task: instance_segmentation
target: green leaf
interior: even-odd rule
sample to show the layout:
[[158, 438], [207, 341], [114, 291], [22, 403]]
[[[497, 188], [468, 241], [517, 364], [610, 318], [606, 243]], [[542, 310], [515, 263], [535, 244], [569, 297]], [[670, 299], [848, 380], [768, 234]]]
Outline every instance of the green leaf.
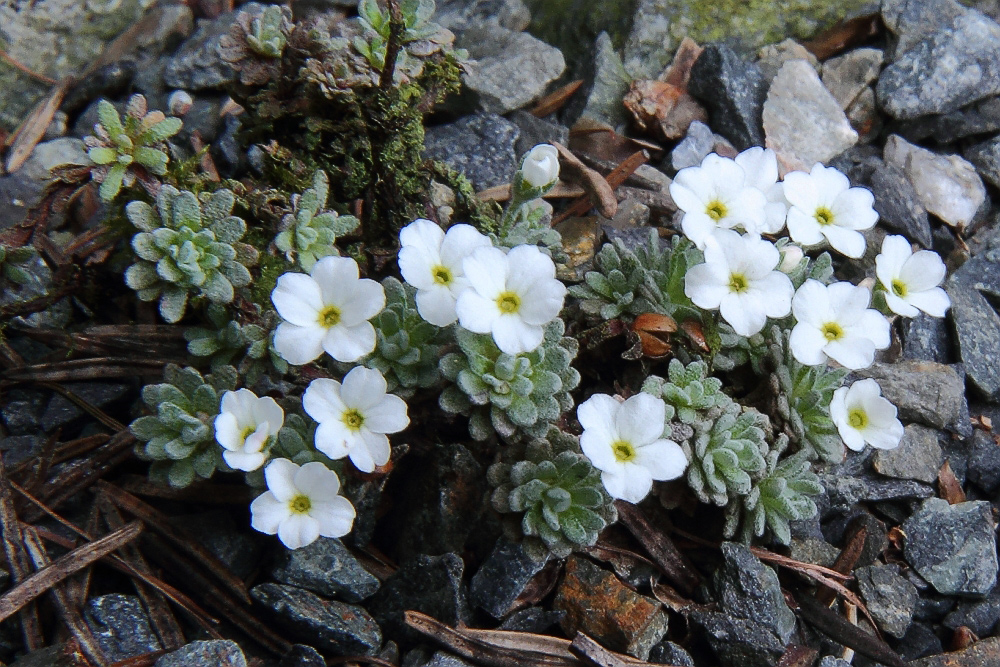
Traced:
[[98, 104], [97, 111], [100, 123], [112, 138], [125, 132], [118, 113], [113, 104], [103, 98]]
[[164, 320], [169, 323], [176, 323], [183, 317], [186, 307], [188, 295], [186, 291], [181, 289], [171, 288], [164, 292], [160, 300], [159, 311]]
[[107, 173], [99, 189], [99, 195], [102, 201], [109, 202], [115, 199], [120, 192], [127, 167], [121, 164], [115, 164]]

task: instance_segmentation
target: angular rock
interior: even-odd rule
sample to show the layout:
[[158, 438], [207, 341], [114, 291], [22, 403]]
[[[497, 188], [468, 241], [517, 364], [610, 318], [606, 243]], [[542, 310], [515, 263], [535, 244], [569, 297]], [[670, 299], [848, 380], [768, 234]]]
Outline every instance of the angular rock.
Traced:
[[731, 48], [724, 45], [708, 45], [692, 67], [687, 91], [705, 104], [710, 113], [711, 127], [730, 140], [737, 149], [743, 150], [752, 146], [764, 146], [764, 134], [762, 122], [762, 112], [767, 92], [767, 85], [759, 68], [753, 63], [745, 61]]
[[795, 629], [795, 615], [786, 604], [776, 573], [752, 554], [746, 545], [729, 542], [721, 544], [725, 563], [715, 572], [714, 584], [722, 610], [736, 618], [751, 619], [768, 627], [783, 643], [787, 643]]
[[789, 556], [793, 559], [826, 567], [830, 567], [836, 560], [841, 550], [822, 539], [816, 538], [801, 538], [793, 537], [789, 546]]
[[864, 144], [869, 143], [879, 136], [883, 125], [882, 117], [877, 105], [874, 89], [869, 87], [864, 89], [845, 111], [851, 125], [859, 135], [859, 143]]
[[519, 136], [515, 146], [515, 152], [518, 157], [522, 156], [537, 144], [558, 142], [563, 145], [568, 145], [569, 137], [569, 128], [559, 123], [537, 117], [526, 111], [518, 110], [506, 117], [519, 128]]
[[931, 138], [939, 144], [949, 144], [966, 137], [996, 132], [1000, 127], [1000, 98], [991, 97], [950, 113], [926, 116], [909, 121], [899, 123], [897, 132], [909, 140], [916, 142]]
[[337, 598], [349, 602], [359, 602], [373, 595], [379, 589], [379, 581], [363, 567], [339, 539], [322, 537], [309, 545], [299, 549], [281, 551], [270, 574], [279, 582], [303, 588], [327, 597]]
[[883, 62], [884, 54], [882, 50], [873, 48], [859, 48], [849, 51], [841, 56], [829, 59], [823, 63], [822, 81], [842, 109], [846, 110], [870, 84], [877, 80]]
[[40, 430], [40, 419], [46, 400], [45, 392], [13, 388], [7, 395], [3, 406], [0, 406], [0, 415], [9, 434], [18, 436], [29, 435], [35, 436]]
[[84, 619], [95, 636], [100, 647], [109, 661], [116, 662], [140, 655], [160, 650], [162, 646], [152, 627], [150, 620], [139, 598], [131, 595], [110, 594], [90, 599], [84, 609]]
[[967, 648], [959, 651], [932, 656], [915, 660], [909, 663], [908, 667], [984, 667], [991, 665], [1000, 664], [1000, 637], [991, 637], [974, 643]]
[[295, 644], [290, 651], [283, 656], [277, 667], [326, 667], [326, 661], [320, 653], [310, 646], [298, 644]]
[[720, 141], [725, 142], [725, 138], [713, 133], [709, 127], [699, 121], [693, 121], [689, 127], [685, 138], [675, 146], [671, 153], [671, 160], [670, 164], [675, 171], [692, 166], [698, 166], [709, 153], [715, 152]]
[[553, 47], [525, 32], [516, 32], [492, 23], [486, 23], [464, 30], [456, 43], [467, 50], [476, 63], [463, 77], [464, 84], [479, 95], [479, 107], [486, 112], [503, 114], [523, 107], [542, 95], [548, 85], [562, 74], [566, 66], [563, 56], [559, 49]]
[[972, 501], [951, 505], [941, 498], [928, 498], [921, 506], [902, 526], [905, 537], [904, 555], [911, 566], [939, 592], [945, 595], [985, 595], [996, 585], [998, 565], [995, 529], [990, 504], [985, 501]]
[[824, 656], [818, 664], [818, 667], [850, 667], [852, 664], [838, 657], [832, 656]]
[[160, 657], [154, 667], [247, 667], [247, 661], [240, 647], [234, 642], [230, 640], [212, 640], [210, 641], [195, 641], [177, 650]]
[[963, 153], [964, 157], [970, 161], [977, 169], [980, 176], [996, 187], [1000, 187], [1000, 137], [995, 137], [987, 141], [969, 146]]
[[897, 119], [907, 119], [929, 114], [949, 112], [976, 101], [1000, 93], [1000, 62], [995, 56], [1000, 47], [1000, 27], [993, 20], [974, 10], [966, 10], [947, 25], [935, 26], [935, 30], [904, 52], [897, 54], [892, 63], [882, 72], [876, 89], [880, 104], [884, 110]]
[[262, 550], [261, 542], [246, 531], [242, 524], [238, 525], [231, 514], [225, 510], [212, 510], [196, 514], [178, 515], [170, 518], [173, 523], [195, 537], [200, 544], [219, 559], [237, 576], [241, 578], [249, 577], [259, 566]]
[[903, 361], [894, 364], [876, 363], [866, 369], [855, 371], [852, 376], [863, 378], [873, 378], [877, 380], [885, 397], [897, 407], [900, 419], [905, 422], [916, 422], [939, 429], [954, 426], [961, 420], [966, 409], [964, 381], [955, 368], [944, 364], [922, 361]]
[[820, 474], [820, 479], [828, 492], [832, 506], [848, 506], [861, 502], [872, 502], [888, 500], [913, 499], [923, 499], [934, 495], [934, 490], [931, 486], [915, 481], [869, 479], [851, 476]]
[[872, 616], [884, 632], [895, 637], [900, 638], [904, 636], [911, 622], [918, 599], [918, 593], [914, 585], [901, 576], [899, 566], [894, 565], [875, 565], [856, 569], [855, 574], [861, 594]]
[[895, 38], [892, 42], [893, 49], [886, 55], [892, 57], [906, 52], [937, 30], [951, 25], [957, 17], [965, 13], [966, 9], [954, 0], [924, 0], [915, 2], [911, 0], [882, 0], [880, 9], [884, 23]]
[[941, 653], [943, 649], [941, 641], [928, 624], [915, 621], [910, 623], [910, 627], [899, 643], [898, 652], [904, 661], [914, 660], [918, 658]]
[[974, 433], [971, 443], [968, 459], [967, 475], [969, 480], [988, 493], [993, 493], [1000, 488], [1000, 446], [997, 442], [993, 433], [976, 429]]
[[[569, 218], [554, 226], [562, 238], [562, 246], [568, 258], [566, 264], [560, 264], [557, 268], [557, 277], [566, 281], [578, 282], [582, 280], [586, 272], [593, 270], [593, 261], [601, 239], [602, 231], [601, 219], [594, 216]], [[648, 221], [648, 207], [644, 207], [647, 213]]]
[[[167, 62], [164, 72], [164, 81], [169, 87], [191, 91], [220, 88], [237, 80], [237, 73], [220, 55], [220, 39], [228, 33], [236, 18], [237, 11], [225, 13], [210, 21], [201, 21], [195, 32]], [[254, 1], [241, 6], [240, 10], [259, 15], [263, 13], [264, 7]]]
[[1000, 317], [983, 295], [969, 285], [954, 279], [950, 279], [945, 283], [945, 288], [951, 300], [950, 314], [958, 340], [959, 354], [967, 376], [974, 386], [987, 398], [994, 401], [1000, 398], [1000, 366], [995, 362], [1000, 356]]
[[633, 79], [625, 70], [610, 37], [607, 32], [601, 32], [598, 36], [594, 49], [594, 79], [581, 115], [605, 123], [614, 128], [623, 127], [627, 121], [627, 113], [622, 101]]
[[638, 594], [626, 586], [612, 573], [604, 570], [585, 558], [572, 556], [567, 561], [564, 579], [558, 588], [553, 608], [567, 612], [560, 624], [566, 635], [572, 637], [579, 631], [590, 636], [609, 649], [627, 653], [642, 660], [647, 658], [652, 647], [662, 639], [667, 630], [668, 619], [657, 601]]
[[35, 435], [21, 435], [19, 436], [10, 436], [0, 439], [0, 451], [3, 455], [4, 464], [9, 467], [21, 462], [25, 461], [40, 454], [45, 443], [45, 438]]
[[434, 22], [450, 30], [458, 32], [479, 25], [492, 20], [502, 27], [516, 31], [526, 30], [531, 20], [530, 11], [522, 0], [439, 0], [436, 4], [436, 10], [433, 18]]
[[529, 607], [510, 614], [497, 629], [522, 632], [544, 633], [562, 620], [566, 616], [564, 611], [550, 611], [537, 607]]
[[771, 84], [763, 107], [762, 118], [767, 147], [775, 151], [783, 171], [809, 171], [816, 162], [826, 162], [857, 143], [858, 134], [851, 126], [841, 106], [821, 81], [814, 68], [806, 60], [791, 60], [784, 64]]
[[695, 667], [695, 664], [690, 654], [681, 646], [671, 641], [664, 640], [652, 648], [648, 659], [650, 663], [669, 665], [676, 667]]
[[472, 604], [490, 613], [494, 618], [501, 619], [511, 610], [517, 598], [536, 574], [545, 566], [545, 562], [532, 560], [519, 545], [502, 538], [497, 543], [492, 553], [482, 564], [470, 582], [469, 599]]
[[927, 211], [935, 215], [952, 227], [964, 228], [970, 224], [986, 200], [985, 188], [973, 165], [957, 155], [940, 155], [909, 143], [897, 135], [891, 135], [886, 143], [884, 151], [884, 160], [902, 170], [910, 181]]
[[918, 361], [929, 361], [946, 364], [954, 361], [949, 327], [945, 318], [937, 318], [921, 313], [916, 317], [904, 322], [903, 342], [903, 359]]
[[[119, 400], [134, 388], [128, 384], [103, 381], [92, 382], [71, 382], [64, 385], [72, 393], [89, 404], [99, 408], [105, 408], [109, 405]], [[42, 429], [47, 432], [51, 432], [57, 428], [64, 427], [88, 413], [61, 394], [54, 394], [41, 418]]]
[[[23, 221], [29, 211], [40, 202], [47, 187], [53, 180], [52, 168], [62, 165], [90, 165], [86, 147], [81, 140], [69, 137], [64, 137], [40, 143], [34, 148], [29, 158], [17, 172], [0, 178], [0, 229], [5, 229], [18, 224]], [[59, 219], [53, 219], [50, 223], [54, 229], [59, 226]]]
[[939, 444], [937, 431], [917, 424], [910, 424], [905, 427], [903, 438], [897, 448], [876, 451], [872, 459], [874, 469], [884, 476], [899, 479], [910, 479], [930, 483], [936, 482], [939, 469], [943, 461], [942, 450]]
[[776, 667], [784, 652], [785, 644], [765, 625], [750, 619], [737, 619], [718, 612], [693, 612], [689, 618], [696, 627], [700, 628], [724, 667]]
[[251, 594], [254, 599], [275, 614], [277, 622], [295, 636], [314, 644], [333, 655], [374, 655], [381, 646], [382, 636], [379, 626], [364, 608], [321, 598], [307, 590], [281, 584], [265, 583], [252, 588]]
[[454, 553], [433, 557], [421, 555], [403, 563], [395, 573], [384, 581], [380, 589], [365, 605], [389, 637], [418, 639], [423, 636], [409, 629], [403, 619], [403, 612], [409, 610], [422, 612], [452, 626], [469, 621], [470, 612], [467, 601], [467, 594], [462, 581], [464, 566], [462, 559]]
[[806, 60], [818, 73], [820, 69], [820, 64], [817, 58], [803, 46], [799, 43], [792, 39], [786, 39], [779, 43], [764, 46], [758, 52], [757, 64], [769, 86], [783, 65], [790, 60]]
[[477, 191], [503, 184], [509, 183], [518, 166], [515, 145], [519, 135], [518, 127], [500, 116], [493, 114], [478, 114], [464, 117], [454, 123], [426, 128], [424, 158], [442, 161], [449, 167], [465, 174]]
[[425, 663], [424, 667], [474, 667], [473, 663], [469, 662], [449, 653], [442, 651], [436, 651], [429, 662]]

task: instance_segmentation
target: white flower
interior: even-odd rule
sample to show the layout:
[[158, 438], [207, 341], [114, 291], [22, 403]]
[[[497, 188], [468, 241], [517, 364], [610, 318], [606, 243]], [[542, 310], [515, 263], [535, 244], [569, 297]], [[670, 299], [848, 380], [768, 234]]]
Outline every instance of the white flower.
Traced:
[[744, 171], [747, 185], [757, 188], [765, 195], [767, 202], [765, 209], [765, 221], [759, 232], [774, 234], [780, 232], [785, 225], [787, 210], [787, 203], [785, 198], [782, 184], [778, 181], [779, 174], [776, 153], [770, 148], [752, 147], [735, 156], [735, 161]]
[[835, 391], [830, 406], [831, 416], [845, 444], [852, 450], [861, 451], [866, 443], [877, 449], [891, 449], [898, 446], [904, 433], [903, 425], [897, 418], [897, 408], [882, 396], [878, 383], [872, 379], [864, 379], [853, 383], [850, 387], [841, 387]]
[[718, 308], [723, 318], [742, 336], [751, 336], [762, 330], [768, 317], [779, 318], [789, 315], [794, 288], [788, 276], [776, 269], [780, 259], [780, 252], [773, 244], [757, 236], [748, 234], [743, 236], [732, 230], [720, 230], [707, 240], [704, 252], [705, 262], [691, 267], [685, 277], [685, 294], [699, 307], [711, 310]]
[[785, 273], [789, 273], [797, 267], [804, 257], [804, 252], [799, 246], [792, 244], [787, 244], [781, 250], [781, 261], [778, 267], [779, 270]]
[[316, 359], [325, 351], [338, 361], [345, 362], [354, 361], [374, 351], [376, 340], [374, 328], [368, 320], [378, 314], [385, 305], [384, 287], [372, 280], [359, 278], [359, 267], [355, 260], [345, 257], [327, 257], [317, 261], [309, 275], [301, 273], [286, 273], [280, 276], [271, 297], [277, 312], [285, 321], [278, 326], [274, 339], [274, 347], [282, 358], [294, 365], [306, 364]]
[[496, 248], [479, 248], [463, 262], [465, 275], [471, 287], [460, 295], [457, 302], [457, 312], [460, 325], [470, 331], [483, 334], [490, 333], [499, 349], [508, 354], [514, 355], [535, 350], [543, 341], [543, 326], [558, 316], [563, 304], [567, 288], [555, 277], [555, 267], [551, 259], [533, 245], [520, 245], [506, 253]]
[[584, 429], [580, 439], [582, 451], [598, 470], [602, 470], [602, 482], [611, 497], [634, 503], [640, 502], [651, 490], [653, 480], [670, 480], [681, 476], [687, 465], [687, 458], [679, 445], [663, 437], [665, 417], [665, 402], [661, 399], [642, 392], [622, 402], [609, 395], [596, 394], [578, 406], [577, 416]]
[[713, 153], [705, 157], [700, 166], [685, 168], [679, 171], [670, 187], [670, 194], [679, 209], [684, 212], [681, 225], [683, 233], [700, 249], [704, 248], [705, 240], [717, 230], [741, 227], [748, 232], [760, 233], [765, 225], [767, 200], [762, 192], [748, 183], [743, 168], [733, 160]]
[[877, 278], [885, 288], [886, 302], [892, 311], [905, 317], [915, 317], [922, 311], [934, 317], [943, 317], [950, 306], [950, 300], [946, 292], [939, 286], [944, 279], [946, 271], [945, 265], [938, 254], [932, 251], [921, 250], [914, 253], [905, 237], [890, 235], [884, 239], [880, 254], [875, 258]]
[[865, 368], [873, 364], [875, 351], [887, 348], [890, 343], [890, 328], [888, 320], [879, 312], [868, 308], [871, 296], [869, 289], [844, 282], [838, 282], [827, 286], [809, 278], [797, 291], [792, 300], [792, 310], [797, 322], [791, 333], [790, 344], [793, 355], [799, 362], [808, 365], [824, 364], [828, 356], [851, 370]]
[[863, 188], [850, 186], [848, 178], [837, 169], [817, 163], [809, 173], [798, 171], [787, 173], [783, 181], [784, 195], [791, 206], [787, 216], [788, 230], [793, 240], [806, 246], [818, 244], [825, 238], [834, 249], [849, 257], [860, 258], [865, 252], [865, 238], [858, 230], [866, 230], [874, 226], [880, 216], [873, 208], [874, 198], [871, 192]]
[[387, 463], [390, 457], [390, 445], [386, 434], [402, 431], [409, 425], [406, 402], [397, 396], [386, 393], [387, 383], [379, 371], [359, 366], [348, 372], [342, 383], [329, 379], [314, 379], [302, 395], [302, 404], [306, 413], [319, 423], [315, 436], [315, 446], [320, 452], [333, 459], [348, 457], [359, 471], [368, 472]]
[[521, 165], [521, 172], [523, 180], [535, 188], [542, 188], [556, 181], [559, 176], [558, 150], [550, 144], [540, 144], [533, 147], [524, 159]]
[[251, 391], [245, 388], [234, 391], [226, 391], [221, 398], [220, 411], [214, 422], [216, 440], [225, 450], [222, 455], [226, 463], [235, 470], [250, 471], [258, 469], [267, 459], [265, 448], [278, 433], [283, 424], [284, 414], [280, 406], [271, 397], [258, 397]]
[[398, 257], [399, 268], [405, 281], [417, 289], [416, 301], [417, 309], [422, 318], [434, 325], [444, 327], [456, 321], [455, 305], [458, 297], [469, 285], [464, 275], [463, 260], [477, 248], [492, 246], [490, 240], [471, 226], [464, 224], [452, 225], [446, 234], [437, 224], [420, 218], [402, 229], [400, 233], [401, 248]]
[[350, 532], [356, 515], [355, 510], [347, 499], [339, 495], [340, 482], [335, 472], [318, 462], [310, 462], [300, 467], [287, 459], [279, 458], [269, 463], [264, 471], [268, 491], [259, 496], [251, 503], [252, 527], [258, 531], [272, 535], [276, 534], [285, 546], [291, 549], [298, 549], [312, 543], [320, 536], [334, 538], [343, 536]]

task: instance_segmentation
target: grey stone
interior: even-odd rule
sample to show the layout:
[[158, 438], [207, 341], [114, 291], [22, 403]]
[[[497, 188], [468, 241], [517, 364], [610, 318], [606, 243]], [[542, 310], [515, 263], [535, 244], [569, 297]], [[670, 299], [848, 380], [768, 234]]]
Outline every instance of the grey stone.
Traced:
[[887, 140], [884, 151], [884, 160], [902, 170], [914, 187], [924, 207], [952, 227], [964, 228], [970, 224], [986, 200], [985, 188], [973, 165], [957, 155], [940, 155], [910, 143], [897, 135], [893, 135]]
[[879, 480], [840, 475], [820, 474], [820, 478], [830, 496], [831, 502], [834, 506], [848, 506], [861, 502], [871, 502], [889, 500], [912, 499], [928, 498], [934, 494], [933, 488], [920, 482], [905, 480]]
[[222, 132], [212, 145], [212, 155], [221, 174], [227, 177], [231, 177], [241, 171], [245, 162], [244, 143], [238, 135], [243, 123], [239, 116], [227, 115], [224, 120]]
[[438, 0], [433, 21], [445, 28], [457, 32], [489, 22], [495, 22], [502, 27], [516, 31], [526, 30], [531, 19], [530, 11], [522, 0]]
[[8, 392], [4, 402], [0, 409], [0, 414], [8, 433], [12, 435], [35, 436], [40, 429], [41, 415], [45, 405], [47, 397], [44, 392], [30, 389], [23, 389], [14, 387]]
[[822, 82], [815, 69], [806, 60], [791, 60], [784, 64], [771, 84], [763, 106], [762, 119], [767, 147], [776, 151], [780, 166], [786, 171], [795, 170], [809, 171], [816, 162], [826, 162], [857, 143], [858, 134], [851, 126], [841, 106]]
[[320, 653], [310, 646], [298, 644], [295, 644], [290, 651], [283, 656], [277, 667], [326, 667], [326, 661]]
[[882, 72], [876, 89], [881, 106], [892, 116], [899, 119], [913, 118], [928, 114], [949, 112], [976, 101], [1000, 93], [1000, 63], [995, 56], [1000, 47], [1000, 27], [993, 21], [975, 10], [966, 10], [947, 25], [935, 26], [935, 30], [905, 51], [897, 54], [892, 63]]
[[851, 667], [851, 663], [844, 660], [838, 657], [828, 655], [823, 657], [818, 664], [818, 667]]
[[768, 626], [751, 619], [740, 619], [716, 612], [694, 612], [688, 617], [694, 626], [700, 628], [724, 667], [776, 667], [784, 651], [785, 644]]
[[851, 125], [859, 135], [859, 143], [866, 144], [881, 136], [881, 130], [884, 124], [881, 113], [877, 106], [877, 102], [873, 88], [867, 87], [857, 97], [846, 110], [847, 117]]
[[511, 613], [497, 629], [522, 632], [544, 633], [552, 627], [561, 622], [566, 615], [566, 611], [556, 610], [547, 610], [537, 607], [528, 607]]
[[977, 169], [979, 174], [987, 181], [995, 186], [1000, 188], [1000, 137], [995, 137], [987, 141], [969, 146], [963, 153], [964, 157], [970, 161]]
[[482, 110], [493, 113], [506, 113], [523, 107], [542, 95], [548, 85], [562, 74], [566, 67], [564, 58], [560, 50], [524, 32], [515, 32], [490, 22], [465, 30], [456, 42], [459, 46], [468, 50], [470, 56], [477, 61], [463, 76], [463, 81], [468, 88], [479, 95], [479, 105]]
[[211, 640], [209, 641], [195, 641], [177, 650], [160, 657], [154, 667], [247, 667], [247, 661], [240, 647], [234, 642], [230, 640]]
[[526, 554], [520, 544], [511, 542], [502, 538], [497, 543], [492, 553], [482, 564], [470, 582], [469, 599], [472, 604], [488, 612], [496, 619], [503, 618], [510, 611], [518, 597], [532, 579], [545, 565], [545, 561], [534, 560]]
[[911, 318], [904, 322], [902, 355], [905, 360], [931, 361], [939, 363], [949, 363], [954, 360], [952, 355], [950, 333], [945, 318], [936, 318], [921, 312], [917, 317]]
[[903, 437], [897, 448], [877, 451], [872, 458], [874, 470], [885, 476], [900, 479], [911, 479], [928, 483], [934, 483], [943, 460], [942, 451], [938, 441], [937, 431], [917, 424], [910, 424], [905, 427]]
[[298, 549], [281, 551], [270, 574], [279, 582], [300, 587], [327, 597], [339, 598], [347, 602], [359, 602], [373, 595], [378, 590], [379, 581], [363, 567], [338, 539], [321, 537], [310, 545]]
[[38, 435], [19, 435], [0, 438], [0, 451], [3, 455], [3, 459], [5, 466], [9, 467], [39, 455], [45, 442], [45, 438]]
[[788, 642], [795, 628], [795, 615], [786, 604], [776, 573], [769, 567], [762, 564], [758, 558], [751, 553], [748, 547], [742, 544], [728, 542], [722, 544], [722, 551], [725, 561], [715, 574], [714, 585], [723, 611], [736, 618], [752, 619], [766, 626], [784, 643]]
[[367, 603], [367, 607], [388, 635], [394, 638], [408, 638], [417, 639], [422, 637], [408, 628], [403, 620], [403, 611], [414, 610], [427, 614], [449, 625], [467, 622], [470, 615], [465, 588], [462, 582], [464, 567], [462, 559], [453, 552], [439, 556], [419, 555], [403, 563], [395, 573], [384, 581], [381, 588]]
[[116, 662], [162, 649], [162, 647], [138, 596], [110, 594], [90, 599], [84, 609], [84, 619], [96, 638], [101, 649], [110, 661]]
[[473, 663], [469, 662], [451, 654], [443, 651], [436, 651], [432, 657], [423, 667], [474, 667]]
[[[132, 385], [103, 381], [65, 383], [63, 387], [91, 405], [100, 408], [105, 408], [109, 405], [118, 401], [128, 394], [132, 389]], [[84, 410], [61, 394], [54, 394], [41, 418], [42, 429], [47, 432], [51, 432], [57, 428], [66, 426], [87, 414]]]
[[902, 54], [909, 50], [937, 30], [950, 26], [956, 18], [965, 13], [965, 8], [954, 0], [882, 0], [880, 9], [884, 23], [895, 38], [892, 42], [893, 50], [887, 55]]
[[[30, 210], [40, 202], [47, 187], [54, 179], [50, 169], [63, 165], [83, 166], [91, 164], [84, 143], [79, 139], [68, 137], [62, 137], [53, 140], [40, 143], [34, 148], [31, 155], [19, 170], [9, 175], [0, 177], [0, 229], [6, 229], [22, 222]], [[50, 223], [53, 228], [57, 228], [62, 218], [57, 216]]]
[[322, 598], [306, 590], [281, 584], [265, 583], [252, 588], [251, 595], [256, 601], [273, 612], [278, 622], [295, 636], [315, 644], [326, 652], [336, 655], [374, 655], [381, 646], [382, 636], [379, 626], [364, 608]]
[[967, 376], [977, 390], [990, 400], [997, 400], [1000, 396], [1000, 366], [995, 362], [1000, 356], [1000, 317], [983, 295], [970, 286], [952, 278], [946, 282], [945, 288], [951, 300], [950, 314], [958, 340], [959, 354]]
[[692, 657], [684, 648], [677, 644], [667, 640], [665, 640], [654, 646], [650, 653], [648, 661], [652, 663], [670, 665], [673, 667], [696, 667]]
[[519, 130], [519, 136], [515, 146], [516, 155], [520, 158], [532, 148], [539, 144], [556, 142], [566, 146], [569, 140], [569, 128], [557, 122], [537, 117], [530, 113], [522, 110], [518, 110], [507, 116], [508, 120], [515, 124]]
[[[0, 2], [0, 41], [11, 58], [32, 70], [56, 80], [69, 76], [77, 76], [94, 62], [117, 35], [131, 27], [154, 2], [150, 0], [126, 0], [112, 5], [74, 0], [37, 0], [33, 2]], [[5, 91], [0, 103], [0, 127], [12, 130], [19, 124], [34, 105], [50, 91], [51, 86], [25, 74], [5, 61], [0, 66], [0, 90]]]
[[779, 43], [764, 46], [758, 52], [758, 58], [756, 62], [762, 73], [766, 82], [770, 85], [783, 65], [790, 60], [805, 60], [819, 73], [821, 66], [817, 58], [803, 46], [794, 40], [789, 38]]
[[32, 651], [21, 656], [10, 666], [12, 667], [52, 667], [59, 664], [62, 653], [63, 645], [56, 645]]
[[632, 79], [627, 73], [608, 33], [602, 31], [595, 42], [594, 69], [594, 79], [581, 115], [607, 124], [614, 128], [623, 127], [627, 121], [627, 113], [622, 103], [623, 98], [629, 89]]
[[961, 420], [966, 409], [964, 380], [953, 366], [926, 361], [902, 361], [894, 364], [876, 363], [866, 369], [855, 371], [852, 376], [876, 379], [881, 387], [883, 396], [895, 405], [903, 422], [916, 422], [937, 428], [954, 427]]
[[912, 584], [900, 575], [899, 565], [892, 565], [875, 565], [855, 569], [855, 574], [861, 594], [872, 616], [881, 629], [889, 635], [899, 638], [904, 636], [911, 622], [918, 599], [918, 592]]
[[483, 190], [498, 185], [509, 183], [518, 167], [515, 145], [519, 135], [518, 127], [500, 116], [493, 114], [478, 114], [462, 118], [451, 124], [426, 128], [424, 156], [429, 159], [440, 160], [451, 168], [464, 173], [476, 190]]
[[994, 438], [993, 433], [976, 429], [974, 433], [971, 443], [968, 461], [967, 475], [969, 480], [988, 493], [992, 493], [1000, 489], [1000, 446]]
[[884, 54], [882, 50], [873, 48], [859, 48], [852, 50], [841, 56], [829, 59], [823, 63], [822, 81], [842, 109], [846, 110], [870, 84], [877, 80], [883, 62]]
[[1000, 131], [1000, 98], [991, 97], [946, 114], [929, 115], [900, 123], [896, 126], [899, 134], [914, 142], [931, 139], [940, 144], [949, 144], [966, 137]]
[[238, 525], [228, 511], [220, 509], [195, 514], [171, 516], [171, 521], [191, 535], [206, 549], [214, 555], [238, 577], [247, 579], [259, 567], [262, 550], [261, 542], [245, 530], [242, 524]]
[[925, 623], [913, 621], [898, 645], [898, 652], [904, 661], [908, 661], [931, 655], [936, 655], [944, 652], [942, 644], [933, 629]]
[[[220, 39], [228, 33], [235, 20], [237, 11], [225, 13], [212, 20], [199, 20], [195, 33], [183, 43], [176, 53], [168, 59], [164, 71], [164, 81], [169, 87], [191, 91], [220, 88], [237, 80], [238, 74], [220, 55]], [[241, 11], [247, 11], [253, 14], [263, 14], [263, 6], [254, 1], [241, 6]]]
[[945, 627], [955, 630], [963, 626], [967, 627], [980, 637], [985, 637], [993, 635], [1000, 619], [1000, 589], [994, 588], [987, 597], [980, 600], [972, 600], [962, 601], [955, 610], [951, 612], [943, 619], [942, 623]]
[[921, 506], [902, 526], [905, 537], [904, 555], [911, 566], [939, 592], [945, 595], [983, 595], [989, 592], [996, 583], [998, 566], [995, 529], [990, 504], [984, 501], [972, 501], [951, 505], [941, 498], [928, 498]]
[[708, 45], [692, 67], [688, 87], [689, 92], [704, 103], [710, 114], [710, 125], [740, 150], [764, 144], [764, 134], [762, 122], [762, 112], [767, 94], [767, 85], [759, 68], [756, 64], [744, 60], [730, 47], [723, 45]]
[[789, 554], [792, 559], [828, 567], [832, 565], [839, 555], [841, 550], [822, 539], [813, 537], [809, 538], [799, 538], [793, 537], [789, 546]]
[[675, 146], [671, 153], [671, 165], [676, 172], [687, 167], [698, 166], [707, 155], [712, 152], [716, 143], [716, 136], [707, 125], [699, 121], [693, 121], [690, 125], [684, 139]]

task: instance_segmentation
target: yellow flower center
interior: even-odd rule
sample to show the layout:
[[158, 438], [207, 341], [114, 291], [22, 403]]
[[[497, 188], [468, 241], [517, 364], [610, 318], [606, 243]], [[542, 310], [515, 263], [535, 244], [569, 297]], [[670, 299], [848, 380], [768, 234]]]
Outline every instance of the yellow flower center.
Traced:
[[363, 415], [357, 409], [350, 409], [345, 411], [342, 417], [343, 423], [350, 429], [354, 431], [360, 430], [365, 420]]
[[865, 411], [859, 408], [857, 408], [850, 411], [848, 415], [848, 423], [852, 428], [860, 430], [864, 428], [868, 425], [869, 419]]
[[817, 222], [822, 226], [833, 224], [834, 220], [834, 214], [828, 207], [819, 207], [815, 212], [814, 217]]
[[303, 494], [300, 494], [291, 499], [289, 507], [293, 513], [302, 514], [308, 513], [311, 509], [311, 501], [309, 497]]
[[256, 426], [251, 425], [251, 426], [246, 427], [243, 431], [241, 435], [241, 442], [245, 442], [249, 436], [256, 432]]
[[318, 320], [321, 326], [328, 328], [336, 326], [339, 322], [341, 318], [341, 313], [339, 309], [334, 306], [327, 306], [319, 313]]
[[432, 269], [432, 276], [435, 283], [441, 285], [449, 285], [453, 280], [453, 274], [448, 268], [442, 265], [438, 265]]
[[616, 459], [619, 462], [628, 462], [633, 460], [636, 456], [636, 451], [633, 445], [626, 441], [619, 440], [612, 444], [612, 449]]
[[738, 293], [742, 293], [747, 291], [749, 287], [749, 282], [744, 275], [737, 273], [732, 273], [730, 276], [729, 287], [732, 292]]
[[511, 291], [504, 291], [496, 299], [497, 306], [501, 313], [508, 314], [512, 314], [518, 312], [521, 304], [521, 299], [517, 294]]
[[828, 322], [822, 326], [821, 330], [826, 339], [831, 342], [838, 340], [844, 336], [844, 330], [837, 322]]
[[726, 205], [722, 202], [718, 200], [712, 200], [706, 207], [706, 214], [715, 221], [717, 221], [727, 216], [728, 211]]
[[901, 298], [906, 296], [908, 291], [906, 285], [901, 281], [896, 279], [891, 282], [891, 288], [894, 295]]

